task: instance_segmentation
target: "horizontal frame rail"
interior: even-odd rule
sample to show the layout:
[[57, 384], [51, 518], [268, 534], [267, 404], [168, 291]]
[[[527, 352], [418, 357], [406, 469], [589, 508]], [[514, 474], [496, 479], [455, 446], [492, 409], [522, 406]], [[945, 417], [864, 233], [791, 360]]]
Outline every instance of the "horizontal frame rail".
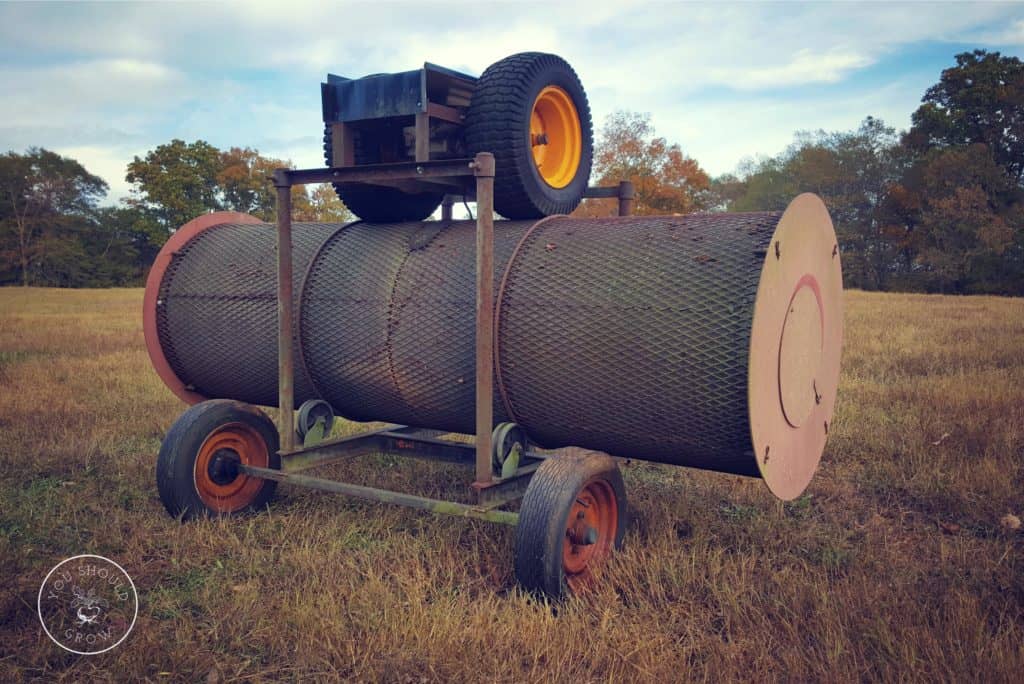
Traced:
[[515, 512], [496, 510], [485, 507], [434, 499], [299, 474], [248, 465], [240, 463], [239, 470], [249, 476], [341, 494], [360, 499], [403, 506], [437, 513], [478, 519], [490, 522], [515, 526], [519, 519], [519, 514]]

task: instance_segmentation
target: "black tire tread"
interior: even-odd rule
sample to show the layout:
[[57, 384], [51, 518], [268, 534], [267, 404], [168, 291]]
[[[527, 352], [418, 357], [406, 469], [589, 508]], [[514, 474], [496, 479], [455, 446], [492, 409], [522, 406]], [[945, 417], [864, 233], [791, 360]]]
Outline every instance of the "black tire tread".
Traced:
[[[589, 179], [592, 161], [593, 132], [589, 103], [576, 73], [566, 61], [556, 55], [536, 52], [525, 52], [510, 56], [488, 67], [477, 82], [467, 114], [465, 138], [470, 153], [491, 152], [495, 155], [496, 168], [494, 198], [495, 210], [503, 216], [512, 219], [530, 219], [555, 214], [569, 214], [578, 206]], [[553, 67], [564, 69], [578, 84], [582, 99], [577, 108], [583, 133], [583, 152], [580, 164], [584, 179], [576, 197], [560, 200], [544, 197], [530, 196], [526, 186], [535, 182], [531, 176], [532, 154], [527, 137], [522, 134], [522, 122], [519, 116], [519, 107], [530, 95], [534, 80], [541, 71]]]
[[561, 549], [568, 514], [577, 495], [587, 481], [598, 475], [605, 474], [615, 490], [619, 506], [619, 519], [614, 548], [620, 550], [628, 521], [628, 509], [622, 476], [615, 460], [606, 454], [576, 449], [569, 449], [545, 460], [533, 476], [522, 500], [516, 532], [515, 553], [515, 576], [524, 589], [557, 600], [563, 599], [567, 591], [562, 565]]
[[[379, 186], [368, 186], [333, 184], [336, 193], [349, 210], [365, 221], [386, 223], [408, 221], [422, 221], [429, 217], [440, 205], [444, 197], [444, 193], [429, 193], [409, 194], [395, 188]], [[325, 163], [329, 167], [333, 166], [333, 152], [331, 126], [325, 125], [323, 147]], [[357, 146], [357, 164], [372, 163], [374, 160], [364, 159]]]
[[[162, 442], [156, 465], [156, 478], [159, 497], [167, 512], [173, 517], [180, 517], [184, 520], [219, 515], [204, 505], [195, 490], [192, 474], [199, 447], [214, 428], [229, 422], [249, 422], [266, 437], [271, 469], [280, 469], [278, 435], [277, 430], [270, 418], [260, 410], [241, 402], [225, 399], [215, 399], [201, 402], [189, 408], [175, 421]], [[278, 483], [269, 479], [249, 506], [233, 515], [260, 509], [271, 499]]]

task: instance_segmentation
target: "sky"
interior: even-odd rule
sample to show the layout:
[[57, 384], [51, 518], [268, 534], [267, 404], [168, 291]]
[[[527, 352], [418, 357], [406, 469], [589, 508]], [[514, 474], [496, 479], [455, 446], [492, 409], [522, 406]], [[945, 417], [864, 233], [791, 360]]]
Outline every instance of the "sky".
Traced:
[[590, 101], [596, 130], [617, 109], [650, 113], [658, 134], [679, 145], [713, 176], [733, 171], [744, 158], [779, 154], [800, 130], [851, 130], [869, 114], [903, 130], [924, 94], [961, 51], [982, 48], [1024, 58], [1024, 3], [706, 3], [613, 1], [547, 2], [308, 2], [290, 0], [273, 3], [0, 3], [0, 152], [41, 146], [75, 158], [110, 184], [109, 204], [127, 195], [126, 164], [172, 138], [205, 140], [218, 147], [247, 146], [303, 167], [322, 166], [320, 84], [328, 72], [350, 77], [419, 68], [425, 60], [475, 75], [506, 55], [528, 50], [558, 53], [577, 69]]

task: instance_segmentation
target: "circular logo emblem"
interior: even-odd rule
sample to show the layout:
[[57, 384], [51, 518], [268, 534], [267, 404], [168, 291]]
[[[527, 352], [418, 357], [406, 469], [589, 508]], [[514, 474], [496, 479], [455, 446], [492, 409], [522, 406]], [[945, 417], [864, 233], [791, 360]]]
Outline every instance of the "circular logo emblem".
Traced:
[[114, 648], [127, 637], [134, 625], [138, 612], [138, 598], [134, 584], [124, 569], [113, 561], [99, 555], [80, 555], [62, 561], [48, 573], [41, 586], [38, 598], [38, 613], [45, 632], [56, 644], [73, 653], [84, 655], [99, 654]]

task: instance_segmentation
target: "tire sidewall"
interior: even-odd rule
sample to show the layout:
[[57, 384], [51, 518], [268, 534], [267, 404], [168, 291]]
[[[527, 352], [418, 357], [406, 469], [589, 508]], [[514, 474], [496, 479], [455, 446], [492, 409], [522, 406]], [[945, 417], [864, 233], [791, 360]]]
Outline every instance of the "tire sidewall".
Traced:
[[278, 482], [267, 479], [251, 502], [240, 510], [224, 513], [209, 508], [201, 499], [195, 485], [195, 466], [201, 447], [212, 432], [229, 423], [243, 423], [255, 429], [264, 441], [268, 452], [268, 468], [280, 469], [279, 442], [276, 427], [266, 414], [254, 407], [233, 400], [208, 400], [193, 406], [180, 416], [164, 439], [158, 456], [157, 481], [161, 500], [170, 514], [188, 519], [204, 516], [234, 515], [263, 508], [273, 495]]
[[[530, 178], [533, 182], [524, 184], [524, 188], [531, 201], [538, 206], [551, 206], [553, 213], [562, 213], [565, 204], [576, 205], [588, 185], [592, 165], [593, 135], [592, 126], [588, 125], [590, 118], [589, 106], [581, 83], [564, 60], [557, 58], [555, 62], [545, 66], [532, 78], [525, 101], [520, 104], [518, 118], [522, 129], [519, 133], [525, 154], [516, 155], [515, 163], [521, 178]], [[568, 94], [575, 107], [581, 131], [581, 157], [573, 180], [564, 188], [554, 188], [545, 181], [533, 160], [531, 140], [530, 123], [535, 101], [542, 90], [549, 86], [559, 87]]]
[[[562, 549], [570, 514], [576, 497], [587, 483], [596, 479], [604, 480], [612, 487], [618, 508], [616, 532], [612, 550], [621, 549], [628, 522], [628, 509], [623, 478], [614, 458], [597, 452], [578, 452], [552, 456], [560, 463], [543, 464], [534, 477], [541, 477], [532, 493], [528, 487], [521, 510], [516, 542], [517, 577], [522, 562], [532, 566], [539, 565], [539, 573], [530, 571], [526, 589], [539, 591], [556, 600], [563, 598], [569, 591], [564, 570]], [[545, 516], [542, 533], [534, 540], [525, 537], [538, 527], [536, 518], [524, 520], [523, 516]], [[555, 494], [540, 501], [527, 501], [526, 497], [535, 497], [553, 483]]]

